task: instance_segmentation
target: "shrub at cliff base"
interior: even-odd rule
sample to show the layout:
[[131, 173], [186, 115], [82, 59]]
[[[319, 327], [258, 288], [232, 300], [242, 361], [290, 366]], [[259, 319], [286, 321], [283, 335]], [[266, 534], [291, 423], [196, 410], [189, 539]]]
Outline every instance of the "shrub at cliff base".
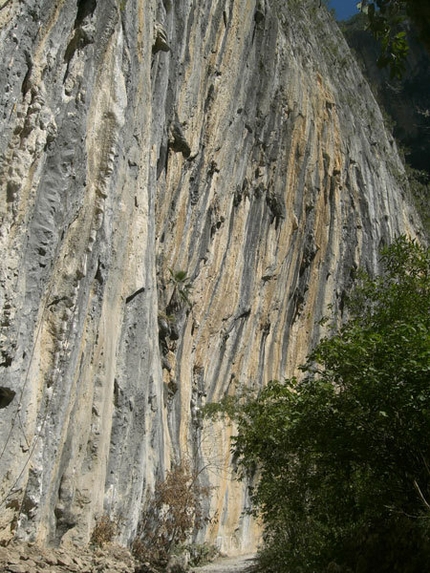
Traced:
[[259, 476], [252, 498], [265, 526], [265, 546], [260, 555], [261, 570], [279, 573], [315, 573], [332, 571], [362, 573], [422, 573], [430, 568], [430, 250], [401, 237], [381, 254], [382, 275], [373, 278], [362, 275], [348, 305], [349, 320], [318, 345], [302, 368], [305, 376], [300, 381], [272, 382], [258, 396], [237, 409], [238, 435], [234, 445], [243, 471]]
[[206, 524], [210, 520], [203, 509], [204, 499], [208, 497], [211, 488], [199, 483], [200, 472], [193, 469], [186, 460], [172, 466], [171, 470], [167, 472], [165, 477], [156, 483], [153, 495], [143, 510], [136, 537], [132, 546], [132, 551], [135, 558], [142, 563], [149, 563], [153, 569], [165, 570], [166, 566], [173, 555], [177, 556], [185, 551], [190, 554], [194, 553], [193, 558], [197, 560], [196, 547], [191, 551], [185, 545], [191, 534]]

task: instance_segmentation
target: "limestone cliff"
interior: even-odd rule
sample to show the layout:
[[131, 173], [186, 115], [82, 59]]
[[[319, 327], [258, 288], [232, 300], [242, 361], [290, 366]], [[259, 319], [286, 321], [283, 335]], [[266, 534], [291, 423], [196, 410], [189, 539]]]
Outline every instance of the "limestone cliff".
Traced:
[[218, 399], [238, 385], [257, 385], [292, 374], [321, 333], [317, 322], [331, 304], [341, 314], [345, 292], [359, 264], [375, 269], [380, 245], [399, 233], [418, 234], [419, 226], [402, 183], [403, 167], [371, 93], [330, 14], [315, 0], [0, 0], [1, 153], [0, 238], [1, 242], [0, 487], [2, 539], [15, 535], [41, 542], [88, 542], [96, 518], [105, 513], [119, 520], [121, 542], [133, 539], [141, 508], [156, 480], [179, 457], [192, 459], [204, 483], [214, 486], [207, 508], [214, 520], [201, 535], [230, 552], [249, 549], [255, 541], [252, 522], [240, 514], [247, 500], [247, 486], [231, 479], [229, 444], [230, 428], [202, 421], [198, 411], [206, 401]]

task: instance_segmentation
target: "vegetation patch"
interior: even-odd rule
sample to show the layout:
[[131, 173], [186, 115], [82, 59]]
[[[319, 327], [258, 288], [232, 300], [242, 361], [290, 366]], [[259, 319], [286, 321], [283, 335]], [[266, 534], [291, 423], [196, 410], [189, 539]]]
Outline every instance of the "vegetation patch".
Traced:
[[95, 546], [101, 547], [107, 543], [109, 543], [113, 541], [118, 532], [118, 523], [110, 518], [106, 513], [97, 520], [91, 536], [90, 543]]
[[331, 571], [350, 573], [420, 573], [428, 569], [430, 552], [430, 249], [401, 237], [381, 253], [381, 274], [375, 278], [363, 273], [348, 302], [349, 320], [320, 342], [302, 367], [303, 377], [299, 380], [273, 381], [254, 398], [243, 404], [237, 403], [235, 415], [239, 430], [233, 447], [243, 475], [259, 478], [252, 494], [255, 511], [263, 519], [265, 544], [259, 558], [259, 570], [277, 573], [325, 573]]
[[[194, 470], [188, 462], [184, 461], [173, 466], [163, 479], [157, 482], [153, 495], [143, 510], [136, 538], [133, 543], [132, 550], [135, 558], [144, 563], [148, 563], [154, 568], [164, 569], [173, 555], [181, 555], [186, 551], [190, 554], [189, 547], [192, 534], [208, 523], [209, 519], [204, 510], [204, 500], [209, 496], [211, 488], [200, 483], [200, 472]], [[193, 560], [198, 560], [198, 552], [196, 548]]]

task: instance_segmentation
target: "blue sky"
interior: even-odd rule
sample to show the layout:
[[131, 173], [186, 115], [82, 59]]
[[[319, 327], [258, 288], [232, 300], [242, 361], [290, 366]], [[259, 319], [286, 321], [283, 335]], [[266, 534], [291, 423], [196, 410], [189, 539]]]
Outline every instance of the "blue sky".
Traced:
[[358, 13], [356, 6], [358, 0], [329, 0], [330, 6], [335, 9], [337, 19], [341, 20], [342, 19], [346, 19], [353, 15]]

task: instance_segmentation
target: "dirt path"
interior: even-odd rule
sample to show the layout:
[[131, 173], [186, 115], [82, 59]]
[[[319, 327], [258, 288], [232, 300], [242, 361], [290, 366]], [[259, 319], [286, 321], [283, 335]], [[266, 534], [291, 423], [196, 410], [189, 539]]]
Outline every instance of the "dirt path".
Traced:
[[193, 569], [193, 572], [198, 573], [245, 573], [251, 569], [255, 555], [244, 555], [242, 556], [222, 558], [202, 567]]

